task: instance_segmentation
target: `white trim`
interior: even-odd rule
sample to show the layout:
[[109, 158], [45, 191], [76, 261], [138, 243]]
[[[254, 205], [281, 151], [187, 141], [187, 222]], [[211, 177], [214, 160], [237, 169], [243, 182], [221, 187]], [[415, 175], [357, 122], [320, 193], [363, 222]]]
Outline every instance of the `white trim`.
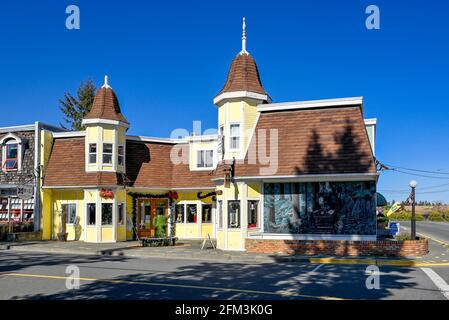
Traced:
[[323, 234], [283, 234], [261, 233], [257, 234], [253, 233], [249, 233], [246, 238], [249, 239], [272, 240], [335, 240], [358, 241], [375, 241], [377, 237], [376, 235], [345, 235]]
[[257, 93], [249, 91], [235, 91], [233, 92], [225, 92], [220, 94], [213, 99], [213, 103], [216, 105], [223, 100], [227, 99], [240, 98], [250, 98], [258, 100], [271, 102], [271, 98], [268, 95], [264, 94]]
[[364, 119], [365, 126], [366, 125], [376, 125], [377, 123], [377, 118], [370, 118], [368, 119]]
[[[352, 181], [356, 181], [377, 180], [379, 173], [348, 173], [346, 174], [322, 174], [300, 175], [269, 176], [247, 176], [235, 177], [234, 180], [244, 181], [248, 180], [270, 182], [277, 181], [288, 182], [286, 181], [305, 182], [322, 182]], [[216, 178], [211, 181], [218, 181], [224, 178]]]
[[351, 97], [347, 98], [327, 99], [316, 100], [302, 101], [280, 103], [264, 104], [258, 105], [257, 109], [259, 112], [274, 111], [288, 110], [303, 109], [320, 108], [325, 107], [341, 107], [353, 105], [363, 105], [363, 97]]
[[153, 137], [137, 136], [133, 136], [127, 135], [126, 138], [126, 140], [136, 141], [147, 142], [151, 142], [168, 143], [175, 144], [186, 143], [189, 142], [185, 139], [179, 139], [163, 138]]
[[126, 123], [122, 121], [113, 120], [97, 118], [92, 118], [94, 119], [83, 119], [82, 121], [82, 125], [96, 124], [100, 124], [117, 125], [125, 127], [125, 128], [129, 128], [129, 124]]
[[86, 131], [70, 131], [68, 132], [53, 132], [52, 134], [54, 139], [59, 138], [78, 137], [85, 137], [86, 135]]
[[14, 131], [34, 131], [35, 129], [35, 124], [30, 124], [32, 125], [20, 125], [16, 126], [0, 127], [0, 133], [2, 133]]
[[[218, 140], [218, 135], [198, 135], [196, 136], [187, 136], [181, 141], [190, 141], [188, 142], [198, 141], [202, 142], [207, 141], [214, 141]], [[173, 138], [172, 140], [174, 140]]]

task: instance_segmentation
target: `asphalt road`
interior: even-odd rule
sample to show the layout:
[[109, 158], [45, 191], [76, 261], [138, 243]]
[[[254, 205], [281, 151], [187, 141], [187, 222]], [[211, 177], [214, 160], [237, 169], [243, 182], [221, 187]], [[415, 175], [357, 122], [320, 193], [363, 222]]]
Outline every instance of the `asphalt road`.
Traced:
[[[431, 237], [438, 240], [445, 242], [449, 244], [449, 223], [443, 222], [420, 221], [417, 221], [417, 232]], [[410, 222], [406, 221], [400, 221], [400, 225], [406, 227], [409, 231], [410, 227]]]
[[[428, 269], [404, 267], [380, 267], [379, 289], [366, 289], [366, 265], [338, 265], [324, 264], [320, 265], [303, 262], [288, 263], [284, 262], [255, 264], [205, 262], [196, 260], [150, 259], [118, 257], [78, 256], [55, 254], [0, 251], [0, 299], [200, 299], [327, 299], [331, 298], [352, 299], [398, 299], [443, 300], [449, 299], [449, 288], [446, 295], [440, 290], [449, 281], [449, 267], [433, 267]], [[67, 267], [74, 264], [79, 270], [80, 287], [68, 289], [66, 285]], [[435, 273], [439, 279], [435, 282]]]

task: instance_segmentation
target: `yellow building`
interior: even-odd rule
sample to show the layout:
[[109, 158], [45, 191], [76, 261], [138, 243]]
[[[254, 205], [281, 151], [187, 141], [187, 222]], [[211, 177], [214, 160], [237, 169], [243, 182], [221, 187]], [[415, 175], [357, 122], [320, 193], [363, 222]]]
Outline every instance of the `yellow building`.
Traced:
[[372, 240], [376, 238], [376, 219], [375, 215], [377, 174], [374, 161], [375, 118], [365, 122], [363, 115], [363, 101], [361, 97], [279, 103], [273, 103], [263, 87], [255, 60], [246, 50], [246, 26], [243, 22], [242, 49], [232, 61], [225, 84], [213, 100], [218, 110], [217, 134], [170, 139], [126, 135], [130, 124], [123, 115], [116, 95], [105, 78], [105, 83], [96, 95], [92, 110], [84, 119], [85, 131], [56, 133], [43, 130], [41, 134], [41, 161], [44, 165], [42, 184], [43, 217], [42, 224], [44, 239], [56, 239], [66, 233], [69, 240], [80, 240], [90, 242], [107, 242], [131, 240], [140, 237], [164, 237], [169, 235], [184, 239], [203, 239], [208, 235], [216, 240], [219, 249], [240, 251], [271, 246], [268, 250], [275, 251], [281, 246], [296, 240]]

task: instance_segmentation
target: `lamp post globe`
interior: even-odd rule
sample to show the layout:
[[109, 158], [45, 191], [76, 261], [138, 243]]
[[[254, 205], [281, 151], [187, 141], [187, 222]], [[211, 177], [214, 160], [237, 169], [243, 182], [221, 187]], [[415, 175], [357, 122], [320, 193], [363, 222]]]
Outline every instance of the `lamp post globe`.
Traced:
[[415, 180], [411, 180], [409, 184], [410, 187], [412, 188], [416, 188], [417, 184], [417, 181]]

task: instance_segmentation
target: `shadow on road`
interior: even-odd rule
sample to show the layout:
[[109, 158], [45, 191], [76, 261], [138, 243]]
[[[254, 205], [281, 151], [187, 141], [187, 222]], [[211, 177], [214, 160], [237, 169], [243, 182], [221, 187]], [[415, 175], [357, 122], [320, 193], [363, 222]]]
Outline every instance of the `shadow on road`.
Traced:
[[[133, 299], [322, 299], [326, 297], [335, 297], [351, 299], [384, 299], [392, 296], [392, 289], [416, 288], [417, 284], [411, 274], [412, 268], [382, 268], [381, 288], [377, 290], [367, 290], [365, 283], [366, 279], [365, 266], [349, 265], [325, 265], [316, 272], [311, 272], [317, 265], [301, 262], [252, 264], [232, 263], [188, 262], [176, 267], [173, 271], [151, 271], [151, 259], [142, 260], [118, 257], [85, 256], [72, 258], [58, 255], [29, 255], [25, 258], [21, 255], [6, 257], [0, 260], [0, 271], [4, 272], [27, 273], [23, 269], [35, 266], [41, 267], [74, 264], [79, 264], [81, 268], [81, 278], [90, 276], [82, 269], [90, 263], [120, 261], [124, 264], [114, 264], [104, 268], [103, 280], [90, 282], [81, 282], [81, 289], [69, 290], [63, 289], [59, 292], [46, 294], [31, 294], [12, 298], [17, 299]], [[33, 279], [29, 281], [59, 281], [59, 288], [64, 288], [65, 279]], [[129, 269], [131, 260], [141, 265], [145, 267]], [[121, 271], [122, 275], [112, 274], [114, 268]], [[58, 276], [65, 276], [64, 272]]]

